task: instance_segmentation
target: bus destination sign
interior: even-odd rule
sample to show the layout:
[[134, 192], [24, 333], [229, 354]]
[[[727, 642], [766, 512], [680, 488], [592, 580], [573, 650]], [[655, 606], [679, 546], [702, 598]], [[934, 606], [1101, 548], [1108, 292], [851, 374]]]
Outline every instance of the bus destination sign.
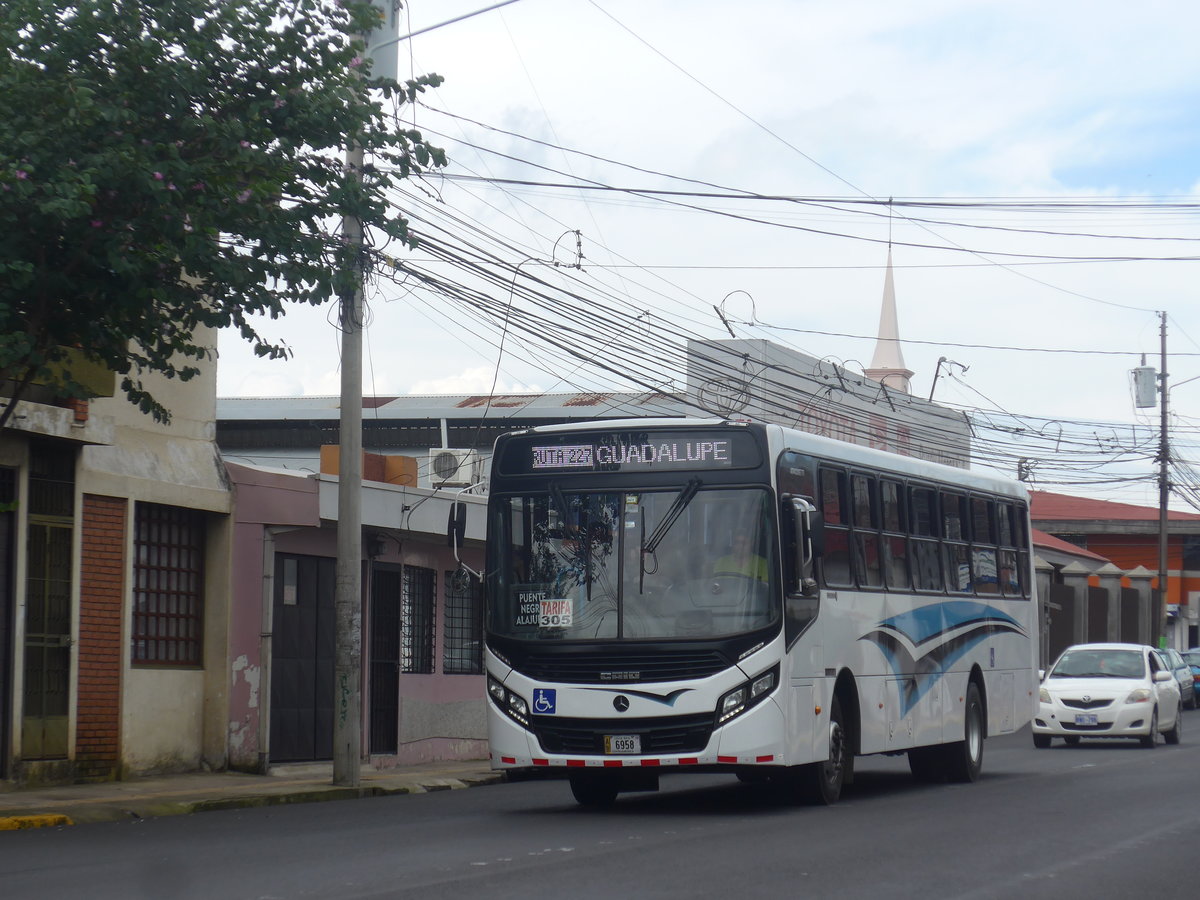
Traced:
[[557, 471], [570, 472], [658, 470], [695, 470], [729, 468], [757, 464], [756, 446], [747, 434], [712, 433], [703, 434], [665, 433], [609, 434], [590, 439], [575, 434], [559, 443], [529, 443], [527, 456], [520, 468], [531, 473]]

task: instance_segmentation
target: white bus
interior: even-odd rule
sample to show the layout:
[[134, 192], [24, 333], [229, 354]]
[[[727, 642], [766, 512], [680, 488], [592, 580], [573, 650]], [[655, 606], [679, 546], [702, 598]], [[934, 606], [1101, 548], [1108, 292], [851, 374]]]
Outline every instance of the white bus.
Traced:
[[490, 753], [495, 770], [559, 770], [582, 805], [608, 805], [623, 791], [655, 790], [661, 772], [728, 771], [747, 781], [772, 780], [817, 802], [834, 803], [852, 777], [855, 756], [907, 752], [913, 775], [922, 780], [975, 781], [980, 771], [985, 736], [1015, 731], [1030, 720], [1036, 700], [1036, 620], [1026, 492], [1021, 483], [866, 448], [773, 425], [685, 419], [653, 419], [540, 427], [501, 436], [494, 447], [488, 512], [486, 650]]

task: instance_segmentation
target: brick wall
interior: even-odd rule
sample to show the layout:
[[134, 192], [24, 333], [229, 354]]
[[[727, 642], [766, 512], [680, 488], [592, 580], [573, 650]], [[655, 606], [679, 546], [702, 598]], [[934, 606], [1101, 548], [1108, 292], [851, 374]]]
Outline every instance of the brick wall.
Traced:
[[78, 705], [76, 735], [76, 772], [79, 780], [103, 780], [115, 778], [119, 771], [122, 607], [124, 591], [126, 525], [128, 506], [126, 499], [92, 495], [83, 495], [79, 636], [77, 646], [78, 670]]

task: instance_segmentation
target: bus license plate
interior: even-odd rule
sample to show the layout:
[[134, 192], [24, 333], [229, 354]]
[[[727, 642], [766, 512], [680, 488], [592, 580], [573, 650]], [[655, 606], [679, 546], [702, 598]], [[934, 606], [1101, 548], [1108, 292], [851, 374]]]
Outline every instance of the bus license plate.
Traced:
[[1075, 719], [1075, 725], [1091, 725], [1093, 726], [1098, 724], [1098, 718], [1097, 714], [1076, 714]]
[[641, 753], [640, 742], [640, 735], [604, 735], [605, 754], [637, 754]]

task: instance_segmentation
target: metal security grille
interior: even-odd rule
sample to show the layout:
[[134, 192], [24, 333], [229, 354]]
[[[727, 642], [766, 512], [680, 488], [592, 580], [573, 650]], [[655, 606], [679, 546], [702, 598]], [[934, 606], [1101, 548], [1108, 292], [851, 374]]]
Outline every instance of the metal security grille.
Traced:
[[71, 555], [73, 528], [69, 525], [32, 521], [28, 525], [25, 631], [25, 651], [22, 741], [22, 756], [32, 759], [64, 758], [68, 750], [68, 716], [70, 699]]
[[53, 517], [69, 520], [74, 516], [75, 462], [75, 448], [57, 446], [49, 443], [37, 442], [31, 445], [29, 469], [29, 511], [30, 515]]
[[34, 442], [30, 444], [25, 590], [24, 687], [22, 702], [21, 755], [26, 759], [55, 759], [69, 756], [69, 711], [71, 702], [72, 550], [74, 537], [75, 447], [45, 442]]
[[444, 580], [444, 627], [442, 671], [446, 674], [482, 674], [483, 595], [481, 583], [463, 570], [446, 572]]
[[204, 529], [202, 515], [196, 511], [158, 504], [140, 503], [136, 505], [135, 524], [134, 606], [132, 636], [132, 659], [135, 664], [198, 666], [202, 663]]
[[403, 572], [403, 588], [401, 614], [401, 651], [402, 673], [432, 674], [434, 654], [434, 621], [436, 586], [436, 572], [432, 569], [405, 565]]

